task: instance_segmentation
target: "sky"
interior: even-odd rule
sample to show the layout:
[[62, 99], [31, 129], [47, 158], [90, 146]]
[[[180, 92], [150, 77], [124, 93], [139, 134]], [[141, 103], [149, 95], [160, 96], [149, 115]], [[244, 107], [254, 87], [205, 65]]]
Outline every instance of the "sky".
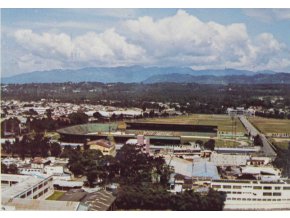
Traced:
[[166, 67], [171, 66], [191, 67], [193, 69], [218, 69], [231, 68], [257, 71], [264, 70], [271, 70], [279, 72], [290, 72], [290, 9], [185, 9], [1, 9], [1, 75], [5, 77], [27, 72], [57, 69], [76, 69], [86, 67], [106, 67], [138, 65], [147, 67], [152, 66]]

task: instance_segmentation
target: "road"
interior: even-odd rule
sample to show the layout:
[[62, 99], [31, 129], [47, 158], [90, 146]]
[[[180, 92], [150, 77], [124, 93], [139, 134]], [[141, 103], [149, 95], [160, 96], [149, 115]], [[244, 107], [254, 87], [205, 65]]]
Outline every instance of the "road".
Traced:
[[268, 157], [272, 157], [273, 159], [277, 155], [274, 149], [274, 147], [268, 140], [265, 135], [260, 132], [249, 122], [245, 116], [239, 116], [239, 118], [242, 123], [249, 133], [253, 136], [257, 135], [259, 134], [263, 144], [263, 149], [262, 147], [264, 154]]

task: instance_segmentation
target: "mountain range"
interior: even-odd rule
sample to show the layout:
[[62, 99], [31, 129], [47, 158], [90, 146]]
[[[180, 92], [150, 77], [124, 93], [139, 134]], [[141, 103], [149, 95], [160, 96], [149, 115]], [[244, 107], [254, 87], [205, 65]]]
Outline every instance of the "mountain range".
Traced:
[[2, 77], [2, 83], [6, 84], [17, 83], [15, 84], [32, 83], [43, 83], [82, 82], [94, 82], [113, 83], [120, 82], [127, 83], [142, 82], [146, 83], [169, 82], [178, 82], [182, 83], [187, 82], [193, 82], [207, 84], [207, 83], [216, 84], [239, 83], [290, 83], [290, 74], [286, 73], [277, 73], [273, 71], [260, 71], [254, 72], [254, 71], [231, 69], [213, 70], [194, 70], [188, 67], [152, 67], [130, 66], [128, 67], [94, 67], [78, 69], [65, 69], [67, 70], [60, 69], [45, 71], [37, 71], [6, 77]]

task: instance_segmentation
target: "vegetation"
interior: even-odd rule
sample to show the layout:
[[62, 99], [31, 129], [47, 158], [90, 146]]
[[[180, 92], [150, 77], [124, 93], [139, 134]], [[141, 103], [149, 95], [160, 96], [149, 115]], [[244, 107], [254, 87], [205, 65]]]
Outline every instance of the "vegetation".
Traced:
[[[149, 122], [168, 123], [183, 124], [202, 125], [214, 125], [218, 126], [218, 130], [222, 132], [232, 132], [233, 130], [233, 124], [231, 119], [232, 118], [227, 115], [219, 115], [199, 114], [190, 114], [192, 115], [184, 116], [179, 116], [167, 118], [159, 118], [147, 119], [143, 121], [145, 122]], [[237, 118], [236, 123], [236, 131], [239, 132], [244, 132], [245, 134], [245, 129], [241, 122]]]
[[[274, 108], [275, 109], [285, 108], [290, 105], [290, 87], [286, 84], [259, 84], [255, 85], [247, 84], [212, 85], [206, 84], [184, 83], [160, 83], [152, 84], [122, 83], [108, 84], [93, 82], [87, 82], [75, 83], [67, 82], [69, 83], [27, 84], [9, 84], [1, 96], [3, 100], [16, 99], [24, 101], [36, 101], [42, 98], [62, 102], [69, 102], [77, 104], [85, 103], [109, 105], [123, 107], [155, 108], [158, 107], [154, 102], [171, 102], [171, 106], [181, 112], [190, 113], [213, 114], [225, 114], [227, 107], [237, 107], [241, 106], [246, 107], [253, 106], [262, 107], [266, 109]], [[284, 112], [283, 117], [289, 119], [290, 115]], [[79, 90], [79, 92], [73, 92], [73, 90]], [[89, 90], [95, 90], [91, 93]], [[160, 108], [161, 112], [164, 109]], [[282, 98], [275, 98], [278, 96]]]
[[277, 149], [277, 156], [274, 162], [273, 163], [275, 167], [282, 169], [282, 174], [287, 177], [290, 177], [290, 159], [289, 161], [290, 153], [290, 144], [289, 144], [287, 149], [282, 149], [279, 147], [275, 145], [275, 142], [274, 144]]
[[30, 157], [33, 158], [37, 156], [46, 157], [50, 156], [49, 155], [57, 157], [59, 156], [61, 152], [61, 148], [59, 143], [55, 142], [51, 143], [47, 137], [44, 137], [44, 135], [39, 133], [37, 133], [32, 135], [24, 135], [20, 141], [19, 138], [16, 138], [14, 143], [9, 143], [11, 142], [7, 141], [3, 144], [2, 143], [2, 148], [5, 153], [9, 154], [13, 157], [15, 154], [23, 159], [26, 157]]
[[123, 186], [119, 192], [115, 203], [118, 210], [162, 210], [185, 211], [215, 211], [222, 210], [224, 205], [225, 197], [224, 193], [215, 191], [211, 189], [209, 191], [206, 195], [202, 195], [191, 190], [181, 193], [173, 194], [163, 189], [132, 186]]
[[257, 117], [251, 117], [253, 118], [249, 118], [250, 122], [254, 124], [261, 132], [265, 134], [270, 133], [286, 133], [290, 134], [290, 120], [273, 119]]
[[154, 157], [142, 152], [141, 150], [132, 145], [124, 145], [118, 153], [116, 157], [108, 156], [104, 156], [98, 151], [89, 149], [82, 151], [75, 149], [68, 149], [69, 162], [68, 167], [76, 176], [83, 175], [87, 177], [88, 185], [92, 187], [97, 184], [104, 185], [115, 182], [119, 182], [120, 186], [117, 193], [116, 206], [118, 210], [222, 210], [226, 196], [222, 193], [211, 190], [205, 195], [189, 191], [175, 195], [167, 191], [169, 176], [173, 171], [165, 162], [164, 157]]
[[47, 198], [45, 199], [48, 200], [57, 200], [61, 198], [65, 193], [66, 192], [54, 191], [54, 193], [50, 196]]
[[18, 172], [18, 168], [16, 164], [11, 164], [8, 166], [1, 162], [1, 173], [8, 174], [17, 174]]
[[254, 142], [253, 142], [255, 146], [263, 146], [263, 142], [259, 134], [255, 136], [254, 137]]

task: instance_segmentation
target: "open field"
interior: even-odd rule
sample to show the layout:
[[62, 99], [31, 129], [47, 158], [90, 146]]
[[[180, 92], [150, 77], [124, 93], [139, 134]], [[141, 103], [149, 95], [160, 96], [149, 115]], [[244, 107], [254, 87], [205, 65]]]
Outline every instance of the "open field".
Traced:
[[249, 118], [249, 121], [263, 133], [265, 134], [270, 133], [286, 133], [290, 134], [290, 120], [282, 119], [272, 119], [257, 117], [251, 117], [253, 118]]
[[45, 200], [57, 200], [62, 197], [65, 193], [66, 192], [54, 191], [54, 193]]
[[[231, 132], [232, 132], [232, 122], [231, 118], [227, 115], [217, 115], [197, 114], [191, 114], [193, 115], [185, 116], [180, 116], [165, 118], [150, 118], [139, 121], [146, 122], [152, 122], [167, 123], [182, 124], [203, 125], [217, 125], [218, 127], [218, 131]], [[237, 123], [236, 130], [238, 132], [245, 132], [245, 129], [237, 117], [236, 119], [236, 125]]]
[[290, 139], [286, 140], [288, 139], [278, 139], [275, 138], [271, 139], [271, 142], [277, 146], [282, 149], [288, 149], [289, 143], [290, 143]]
[[[216, 147], [237, 147], [241, 144], [239, 142], [235, 141], [222, 139], [218, 139], [214, 138]], [[208, 141], [210, 139], [202, 138], [196, 138], [195, 142], [196, 140], [200, 140], [204, 143]]]

